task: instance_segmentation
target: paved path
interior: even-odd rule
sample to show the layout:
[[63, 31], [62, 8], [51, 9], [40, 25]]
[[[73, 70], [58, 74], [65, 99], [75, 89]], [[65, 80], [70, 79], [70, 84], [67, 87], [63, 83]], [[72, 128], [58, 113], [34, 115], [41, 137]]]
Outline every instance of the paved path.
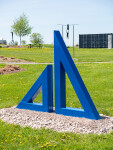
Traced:
[[107, 62], [74, 62], [77, 63], [113, 63], [113, 61], [109, 61]]
[[[48, 63], [50, 62], [46, 63], [39, 63], [33, 62], [29, 63], [17, 62], [0, 62], [1, 65], [1, 63], [10, 64], [19, 64], [17, 65], [22, 64], [32, 64], [30, 65], [37, 64], [55, 64], [53, 63]], [[84, 63], [113, 63], [113, 61], [110, 61], [106, 62], [75, 62], [75, 64]]]

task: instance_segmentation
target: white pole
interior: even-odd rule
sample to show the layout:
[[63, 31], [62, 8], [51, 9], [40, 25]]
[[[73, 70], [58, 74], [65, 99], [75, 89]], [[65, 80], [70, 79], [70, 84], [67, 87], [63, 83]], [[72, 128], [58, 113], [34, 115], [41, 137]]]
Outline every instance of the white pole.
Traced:
[[73, 59], [75, 57], [74, 52], [74, 24], [73, 27]]

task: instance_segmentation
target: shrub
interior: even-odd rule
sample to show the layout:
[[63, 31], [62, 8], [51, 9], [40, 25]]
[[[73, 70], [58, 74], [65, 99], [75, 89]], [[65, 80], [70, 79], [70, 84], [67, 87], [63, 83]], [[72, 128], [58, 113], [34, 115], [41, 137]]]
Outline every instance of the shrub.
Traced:
[[18, 41], [16, 41], [15, 40], [14, 45], [18, 45]]

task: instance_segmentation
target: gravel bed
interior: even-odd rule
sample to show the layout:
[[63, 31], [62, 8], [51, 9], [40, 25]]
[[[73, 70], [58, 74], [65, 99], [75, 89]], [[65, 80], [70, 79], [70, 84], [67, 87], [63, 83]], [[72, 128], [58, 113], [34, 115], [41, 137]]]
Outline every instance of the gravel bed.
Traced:
[[27, 126], [31, 126], [29, 127], [39, 129], [43, 127], [47, 128], [52, 129], [59, 132], [67, 132], [80, 133], [84, 133], [86, 134], [91, 133], [95, 133], [99, 134], [103, 133], [104, 134], [113, 131], [113, 117], [112, 117], [101, 115], [100, 114], [101, 118], [100, 120], [92, 120], [84, 118], [72, 117], [60, 115], [54, 113], [50, 113], [34, 111], [27, 110], [21, 109], [17, 109], [16, 106], [15, 106], [8, 108], [0, 109], [0, 119], [6, 122], [20, 125], [24, 127]]

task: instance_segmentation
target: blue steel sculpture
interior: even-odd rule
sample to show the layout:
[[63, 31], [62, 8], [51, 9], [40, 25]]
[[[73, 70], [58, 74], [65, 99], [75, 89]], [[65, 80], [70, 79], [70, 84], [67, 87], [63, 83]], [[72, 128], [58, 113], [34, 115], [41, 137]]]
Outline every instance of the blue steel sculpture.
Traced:
[[[61, 36], [59, 31], [54, 31], [54, 61], [55, 89], [55, 112], [58, 114], [62, 114], [68, 116], [83, 117], [96, 120], [100, 119], [100, 117], [92, 100], [89, 94], [81, 77], [71, 57]], [[18, 105], [17, 108], [24, 109], [47, 112], [53, 112], [53, 78], [52, 65], [48, 65], [39, 77], [25, 96]], [[66, 83], [65, 76], [66, 72], [68, 76], [74, 89], [83, 108], [84, 109], [72, 108], [66, 107]], [[42, 87], [42, 104], [37, 103], [33, 103], [33, 101], [39, 93], [41, 89]]]
[[[53, 110], [53, 78], [52, 69], [52, 65], [48, 65], [36, 81], [25, 96], [22, 100], [18, 105], [17, 108], [23, 109], [27, 109], [32, 110], [46, 112], [52, 112]], [[33, 103], [33, 101], [39, 93], [41, 89], [42, 86], [42, 104], [38, 103]]]
[[[65, 44], [61, 36], [59, 31], [54, 31], [54, 60], [55, 84], [55, 112], [58, 114], [62, 114], [67, 116], [84, 117], [91, 119], [100, 119], [100, 117], [92, 100], [89, 94], [81, 77], [72, 59], [70, 54], [67, 49]], [[70, 108], [66, 107], [66, 89], [65, 76], [65, 72], [66, 72], [76, 93], [81, 104], [83, 108], [84, 109]]]

